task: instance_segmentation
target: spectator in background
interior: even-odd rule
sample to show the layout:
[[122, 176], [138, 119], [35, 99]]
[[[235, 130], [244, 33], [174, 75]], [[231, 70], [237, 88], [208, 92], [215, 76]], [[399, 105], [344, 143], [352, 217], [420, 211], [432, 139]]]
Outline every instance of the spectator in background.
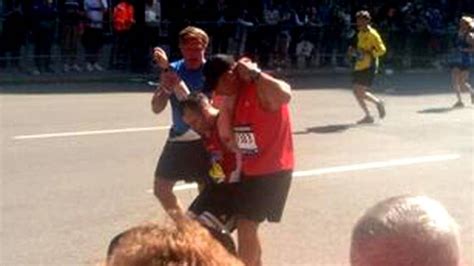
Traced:
[[228, 0], [217, 0], [216, 4], [214, 7], [214, 12], [213, 17], [217, 23], [217, 27], [215, 30], [215, 35], [213, 39], [212, 38], [213, 43], [212, 45], [214, 53], [228, 53], [229, 40], [236, 27], [233, 23], [236, 19], [235, 11], [232, 8]]
[[401, 59], [403, 53], [403, 49], [406, 37], [406, 34], [403, 34], [401, 17], [400, 10], [394, 6], [389, 6], [387, 10], [386, 15], [382, 17], [379, 26], [381, 30], [382, 36], [386, 41], [388, 53], [384, 62], [392, 67], [395, 66], [401, 67], [402, 63]]
[[119, 0], [119, 3], [114, 7], [113, 12], [113, 20], [114, 40], [111, 53], [110, 67], [114, 69], [126, 69], [130, 63], [131, 49], [131, 43], [133, 28], [134, 23], [135, 25], [135, 11], [133, 6], [130, 2], [130, 0]]
[[332, 65], [333, 52], [337, 44], [337, 40], [340, 30], [334, 26], [338, 23], [336, 23], [336, 14], [335, 7], [330, 4], [325, 3], [321, 5], [319, 9], [320, 17], [322, 24], [322, 33], [321, 48], [320, 67], [326, 67]]
[[34, 46], [35, 65], [36, 69], [35, 68], [31, 74], [38, 75], [42, 72], [54, 73], [55, 72], [51, 65], [51, 50], [53, 42], [57, 16], [58, 15], [57, 10], [52, 0], [36, 0], [32, 7], [31, 19], [32, 23], [32, 31]]
[[292, 14], [292, 10], [289, 10], [289, 7], [280, 7], [280, 15], [278, 25], [278, 32], [276, 36], [276, 42], [274, 46], [273, 66], [278, 68], [282, 68], [286, 67], [287, 63], [288, 55], [289, 51], [289, 47], [292, 40], [291, 31], [293, 27]]
[[189, 19], [190, 25], [195, 25], [203, 30], [209, 34], [209, 36], [214, 36], [215, 24], [216, 21], [213, 21], [212, 16], [213, 18], [213, 10], [211, 6], [212, 1], [202, 0], [194, 0], [188, 1], [187, 10], [186, 8], [187, 14], [186, 19]]
[[236, 23], [236, 30], [234, 38], [235, 48], [234, 54], [240, 56], [244, 54], [247, 55], [255, 56], [255, 51], [257, 46], [251, 38], [256, 36], [251, 34], [255, 34], [254, 27], [256, 23], [256, 18], [247, 9], [243, 9], [237, 18]]
[[267, 67], [270, 61], [270, 58], [274, 56], [275, 46], [277, 38], [279, 32], [279, 28], [278, 24], [280, 21], [280, 11], [279, 7], [271, 3], [263, 10], [263, 25], [260, 26], [260, 30], [262, 34], [259, 45], [259, 49], [260, 61], [263, 67]]
[[148, 266], [171, 265], [197, 265], [218, 266], [222, 265], [235, 266], [243, 266], [243, 263], [224, 249], [203, 227], [196, 222], [188, 219], [179, 220], [176, 225], [161, 225], [152, 223], [136, 226], [125, 231], [113, 238], [109, 245], [106, 266]]
[[307, 19], [304, 36], [314, 47], [310, 57], [307, 62], [307, 66], [311, 66], [311, 62], [315, 61], [318, 55], [318, 51], [321, 45], [320, 42], [321, 38], [321, 22], [319, 16], [318, 10], [316, 4], [308, 6], [306, 11], [307, 15]]
[[59, 8], [60, 20], [60, 24], [62, 28], [61, 43], [61, 48], [63, 64], [64, 64], [63, 69], [66, 73], [72, 70], [79, 72], [83, 71], [82, 70], [77, 63], [78, 50], [78, 46], [80, 38], [82, 31], [82, 21], [84, 13], [83, 10], [83, 5], [81, 0], [65, 0], [60, 9]]
[[353, 228], [350, 255], [351, 266], [443, 266], [461, 266], [460, 255], [461, 251], [458, 226], [451, 216], [439, 202], [425, 196], [399, 196], [384, 200], [367, 210]]
[[346, 58], [346, 50], [348, 46], [354, 38], [356, 34], [351, 24], [351, 15], [347, 12], [346, 12], [344, 8], [339, 8], [336, 14], [336, 19], [338, 31], [340, 32], [338, 37], [336, 55], [336, 63], [338, 67], [349, 67], [345, 60]]
[[443, 17], [439, 9], [432, 7], [428, 7], [424, 14], [425, 20], [427, 24], [428, 40], [427, 47], [428, 55], [432, 62], [430, 63], [434, 66], [441, 68], [441, 65], [439, 61], [438, 56], [441, 52], [441, 39], [443, 35], [445, 26], [447, 26], [443, 22]]
[[[11, 66], [20, 72], [21, 68], [20, 63], [21, 49], [25, 42], [27, 30], [26, 22], [21, 1], [16, 1], [11, 9], [7, 10], [4, 15], [3, 27], [3, 31], [0, 37], [0, 68], [7, 67], [8, 62], [10, 62]], [[8, 59], [4, 58], [8, 55]]]
[[91, 72], [95, 70], [99, 71], [103, 71], [105, 69], [98, 63], [101, 49], [103, 45], [104, 39], [104, 34], [103, 30], [104, 24], [104, 13], [108, 11], [108, 5], [106, 0], [84, 0], [84, 9], [86, 18], [86, 22], [82, 38], [82, 42], [85, 49], [86, 57], [86, 67], [87, 71]]
[[161, 15], [161, 0], [146, 0], [145, 5], [145, 31], [146, 45], [148, 53], [148, 59], [150, 59], [153, 52], [153, 48], [159, 45], [160, 41], [160, 37]]

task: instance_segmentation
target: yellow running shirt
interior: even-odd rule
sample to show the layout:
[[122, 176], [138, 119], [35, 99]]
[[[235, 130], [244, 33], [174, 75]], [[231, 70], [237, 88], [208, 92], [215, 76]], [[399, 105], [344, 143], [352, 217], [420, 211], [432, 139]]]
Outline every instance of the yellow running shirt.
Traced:
[[378, 58], [386, 53], [386, 48], [380, 36], [376, 30], [369, 25], [367, 30], [358, 32], [357, 49], [359, 51], [365, 51], [364, 55], [356, 61], [355, 68], [356, 71], [360, 70], [364, 70], [370, 68], [374, 64], [376, 71], [378, 68]]

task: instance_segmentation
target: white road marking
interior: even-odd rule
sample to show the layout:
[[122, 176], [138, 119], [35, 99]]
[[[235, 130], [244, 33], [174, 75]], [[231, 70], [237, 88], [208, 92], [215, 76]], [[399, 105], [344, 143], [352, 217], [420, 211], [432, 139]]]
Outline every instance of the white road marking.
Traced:
[[161, 126], [157, 127], [152, 127], [132, 128], [114, 129], [104, 130], [84, 131], [72, 132], [50, 133], [43, 134], [27, 135], [20, 135], [12, 137], [14, 140], [37, 139], [64, 137], [85, 136], [92, 135], [113, 134], [122, 133], [139, 132], [148, 131], [167, 130], [171, 127], [167, 126]]
[[445, 154], [443, 155], [439, 155], [418, 157], [404, 158], [392, 160], [384, 161], [372, 162], [359, 164], [355, 164], [340, 166], [325, 168], [315, 169], [303, 171], [298, 171], [293, 173], [293, 177], [312, 177], [332, 173], [339, 173], [344, 172], [366, 170], [373, 169], [386, 168], [400, 166], [404, 166], [416, 164], [435, 162], [442, 161], [454, 160], [460, 158], [460, 154]]
[[[299, 179], [308, 179], [322, 175], [336, 173], [365, 170], [386, 168], [418, 164], [429, 163], [459, 159], [461, 156], [458, 154], [445, 154], [439, 155], [417, 157], [413, 157], [397, 159], [385, 161], [379, 161], [366, 163], [354, 164], [331, 167], [314, 169], [302, 171], [295, 171], [292, 176]], [[197, 188], [197, 184], [194, 183], [190, 184], [181, 184], [174, 187], [173, 191], [179, 191], [193, 189]], [[150, 193], [154, 193], [152, 189], [151, 189], [146, 192]]]

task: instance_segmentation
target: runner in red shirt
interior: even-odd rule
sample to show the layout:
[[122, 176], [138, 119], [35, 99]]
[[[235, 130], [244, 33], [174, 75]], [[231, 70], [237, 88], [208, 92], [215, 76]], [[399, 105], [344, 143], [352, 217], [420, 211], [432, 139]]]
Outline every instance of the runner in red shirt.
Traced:
[[235, 191], [235, 187], [231, 183], [239, 182], [241, 162], [239, 154], [236, 154], [236, 150], [232, 150], [227, 147], [225, 142], [221, 140], [221, 134], [218, 129], [217, 125], [222, 119], [219, 110], [214, 107], [203, 93], [192, 92], [180, 104], [182, 111], [183, 119], [192, 129], [200, 134], [206, 149], [209, 153], [210, 161], [208, 173], [205, 179], [206, 184], [191, 204], [188, 210], [188, 215], [202, 223], [230, 252], [235, 252], [235, 246], [230, 234], [236, 228], [235, 209], [233, 200]]
[[235, 106], [222, 106], [221, 112], [233, 111], [231, 124], [220, 123], [219, 127], [233, 126], [236, 145], [242, 156], [242, 162], [241, 181], [235, 184], [236, 194], [234, 198], [235, 210], [237, 216], [238, 244], [238, 250], [239, 256], [246, 265], [261, 265], [261, 246], [258, 234], [258, 228], [260, 223], [266, 220], [270, 222], [280, 222], [290, 186], [294, 164], [290, 114], [288, 104], [291, 98], [291, 87], [285, 82], [260, 71], [255, 63], [251, 62], [247, 57], [235, 62], [232, 56], [224, 55], [215, 55], [204, 64], [203, 72], [207, 88], [215, 94], [236, 97]]

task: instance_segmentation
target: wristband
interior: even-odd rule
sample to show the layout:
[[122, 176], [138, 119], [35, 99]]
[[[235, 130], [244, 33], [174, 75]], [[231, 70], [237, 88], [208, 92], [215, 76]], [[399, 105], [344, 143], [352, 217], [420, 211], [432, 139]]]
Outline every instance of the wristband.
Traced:
[[257, 82], [261, 75], [261, 68], [260, 70], [257, 66], [256, 68], [250, 70], [249, 73], [250, 79], [253, 83]]

